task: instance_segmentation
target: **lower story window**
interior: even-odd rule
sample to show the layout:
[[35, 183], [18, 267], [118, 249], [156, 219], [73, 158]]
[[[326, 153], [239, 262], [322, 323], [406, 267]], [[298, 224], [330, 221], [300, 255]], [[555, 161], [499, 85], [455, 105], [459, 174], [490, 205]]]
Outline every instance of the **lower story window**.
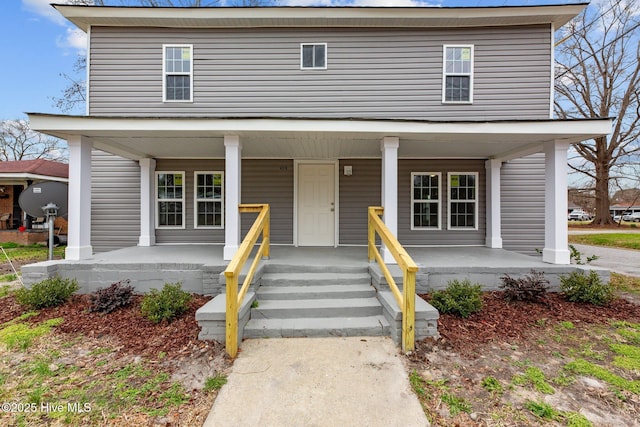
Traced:
[[434, 173], [414, 172], [412, 175], [412, 229], [422, 229], [427, 228], [436, 229], [440, 229], [440, 224], [439, 220], [440, 216], [440, 173]]
[[157, 219], [157, 226], [164, 228], [184, 228], [184, 172], [156, 172]]
[[223, 191], [224, 185], [222, 172], [195, 172], [195, 228], [223, 228]]
[[449, 229], [463, 228], [470, 229], [477, 229], [477, 206], [478, 202], [477, 197], [478, 173], [455, 173], [449, 173], [449, 225]]

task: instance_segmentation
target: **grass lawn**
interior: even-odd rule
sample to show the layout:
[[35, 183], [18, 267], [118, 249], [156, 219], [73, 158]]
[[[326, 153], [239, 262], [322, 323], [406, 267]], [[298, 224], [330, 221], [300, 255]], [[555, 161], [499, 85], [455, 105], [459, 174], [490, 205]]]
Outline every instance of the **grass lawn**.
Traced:
[[640, 277], [636, 277], [628, 276], [613, 272], [611, 272], [610, 285], [617, 291], [630, 293], [640, 295]]
[[[26, 246], [18, 245], [9, 241], [8, 243], [0, 243], [4, 250], [12, 261], [32, 261], [34, 262], [47, 260], [48, 255], [48, 248], [45, 246], [37, 244]], [[64, 256], [65, 246], [59, 246], [54, 248], [54, 257], [59, 258]], [[6, 257], [1, 253], [3, 263], [6, 262]]]
[[576, 235], [569, 235], [569, 243], [575, 243], [589, 245], [612, 247], [640, 250], [640, 234], [610, 233], [604, 233], [600, 234]]
[[[16, 276], [10, 267], [7, 256], [16, 270], [20, 271], [21, 265], [48, 260], [48, 248], [42, 245], [37, 244], [25, 246], [10, 242], [5, 242], [0, 244], [5, 253], [0, 252], [0, 283], [16, 281]], [[59, 246], [54, 248], [54, 259], [64, 259], [65, 246]]]

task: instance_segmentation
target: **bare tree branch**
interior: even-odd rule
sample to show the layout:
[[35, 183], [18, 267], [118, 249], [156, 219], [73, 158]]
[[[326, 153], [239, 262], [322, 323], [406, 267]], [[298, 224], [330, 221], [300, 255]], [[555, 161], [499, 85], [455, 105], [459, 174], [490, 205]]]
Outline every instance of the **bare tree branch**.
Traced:
[[606, 224], [612, 222], [609, 213], [609, 196], [611, 179], [619, 181], [625, 176], [626, 165], [637, 163], [640, 156], [640, 117], [640, 38], [636, 30], [640, 25], [635, 20], [634, 12], [640, 5], [640, 0], [607, 0], [590, 6], [569, 25], [569, 33], [558, 46], [556, 53], [557, 65], [555, 111], [558, 118], [585, 118], [612, 117], [616, 118], [611, 134], [574, 145], [576, 153], [582, 158], [582, 162], [570, 160], [570, 169], [579, 172], [594, 181], [596, 215], [593, 223]]
[[62, 161], [66, 161], [67, 157], [66, 147], [61, 140], [43, 134], [30, 129], [28, 121], [22, 120], [4, 120], [0, 122], [0, 161], [24, 160], [35, 159], [44, 159]]

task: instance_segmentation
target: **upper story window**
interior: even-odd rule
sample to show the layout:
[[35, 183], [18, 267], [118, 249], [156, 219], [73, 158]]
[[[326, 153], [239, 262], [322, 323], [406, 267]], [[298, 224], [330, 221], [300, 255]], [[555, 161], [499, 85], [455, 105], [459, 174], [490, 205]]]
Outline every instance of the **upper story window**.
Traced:
[[422, 229], [440, 229], [440, 207], [441, 177], [441, 173], [417, 172], [411, 173], [412, 181], [412, 196], [411, 205], [412, 219], [411, 230]]
[[193, 45], [163, 45], [163, 101], [168, 102], [174, 102], [179, 101], [188, 102], [192, 101], [192, 69], [193, 59], [192, 57]]
[[322, 70], [327, 69], [327, 43], [316, 43], [314, 44], [301, 44], [301, 69], [313, 69]]
[[224, 187], [223, 178], [223, 172], [195, 172], [195, 195], [194, 199], [195, 207], [195, 228], [223, 228], [223, 191]]
[[471, 103], [473, 99], [473, 45], [467, 45], [463, 46], [457, 45], [445, 45], [443, 53], [443, 103]]
[[170, 172], [156, 172], [156, 226], [159, 228], [185, 228], [184, 217], [185, 207], [184, 172]]
[[477, 229], [478, 199], [477, 193], [478, 179], [478, 172], [470, 172], [464, 173], [452, 172], [448, 174], [450, 195], [449, 200], [449, 229]]

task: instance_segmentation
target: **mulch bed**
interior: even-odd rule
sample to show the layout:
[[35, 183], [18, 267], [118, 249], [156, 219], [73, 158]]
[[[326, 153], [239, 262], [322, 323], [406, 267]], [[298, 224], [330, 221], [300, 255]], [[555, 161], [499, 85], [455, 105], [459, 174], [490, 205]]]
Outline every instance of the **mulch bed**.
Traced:
[[[476, 356], [487, 342], [515, 342], [527, 344], [528, 331], [543, 319], [548, 322], [569, 321], [575, 324], [606, 323], [612, 320], [623, 320], [640, 323], [640, 306], [623, 299], [616, 299], [608, 306], [604, 307], [568, 302], [558, 293], [550, 293], [539, 303], [505, 301], [501, 292], [484, 292], [482, 311], [464, 319], [454, 315], [441, 314], [438, 323], [438, 330], [441, 337], [436, 344], [469, 357]], [[212, 298], [204, 296], [194, 295], [188, 312], [171, 322], [153, 323], [140, 314], [140, 302], [143, 296], [135, 296], [131, 305], [108, 314], [91, 313], [89, 295], [74, 295], [70, 302], [58, 307], [42, 309], [37, 316], [31, 317], [28, 321], [35, 323], [62, 316], [65, 322], [56, 328], [60, 332], [79, 334], [97, 338], [108, 336], [116, 338], [123, 350], [132, 354], [154, 356], [163, 351], [170, 357], [180, 357], [205, 344], [197, 339], [199, 328], [195, 319], [195, 311]], [[18, 304], [12, 295], [1, 299], [0, 323], [6, 322], [29, 310]], [[426, 341], [417, 347], [434, 345]], [[425, 300], [429, 300], [429, 295], [420, 295]]]
[[[475, 356], [484, 345], [492, 341], [526, 343], [529, 330], [543, 319], [550, 322], [569, 321], [576, 324], [606, 323], [611, 320], [640, 321], [640, 306], [623, 299], [616, 299], [609, 306], [603, 307], [566, 301], [560, 293], [548, 293], [542, 301], [537, 303], [523, 302], [510, 302], [505, 300], [501, 292], [484, 292], [482, 310], [465, 319], [451, 314], [441, 314], [438, 323], [438, 331], [441, 337], [438, 344], [466, 356]], [[429, 296], [425, 294], [420, 296], [428, 302]], [[427, 346], [432, 345], [427, 342], [421, 345]]]
[[[97, 338], [108, 336], [115, 338], [123, 350], [129, 353], [155, 357], [162, 351], [170, 358], [190, 353], [196, 348], [202, 347], [205, 342], [198, 340], [199, 328], [195, 319], [195, 311], [212, 298], [194, 294], [188, 311], [169, 323], [165, 321], [158, 324], [152, 322], [143, 316], [140, 311], [141, 295], [134, 296], [132, 304], [108, 314], [93, 313], [89, 311], [90, 295], [74, 295], [69, 302], [61, 306], [41, 309], [37, 316], [29, 318], [29, 322], [39, 323], [52, 318], [62, 317], [65, 321], [55, 329], [65, 333], [84, 335]], [[12, 295], [2, 299], [3, 305], [0, 315], [0, 323], [8, 321], [28, 310], [18, 304]]]

